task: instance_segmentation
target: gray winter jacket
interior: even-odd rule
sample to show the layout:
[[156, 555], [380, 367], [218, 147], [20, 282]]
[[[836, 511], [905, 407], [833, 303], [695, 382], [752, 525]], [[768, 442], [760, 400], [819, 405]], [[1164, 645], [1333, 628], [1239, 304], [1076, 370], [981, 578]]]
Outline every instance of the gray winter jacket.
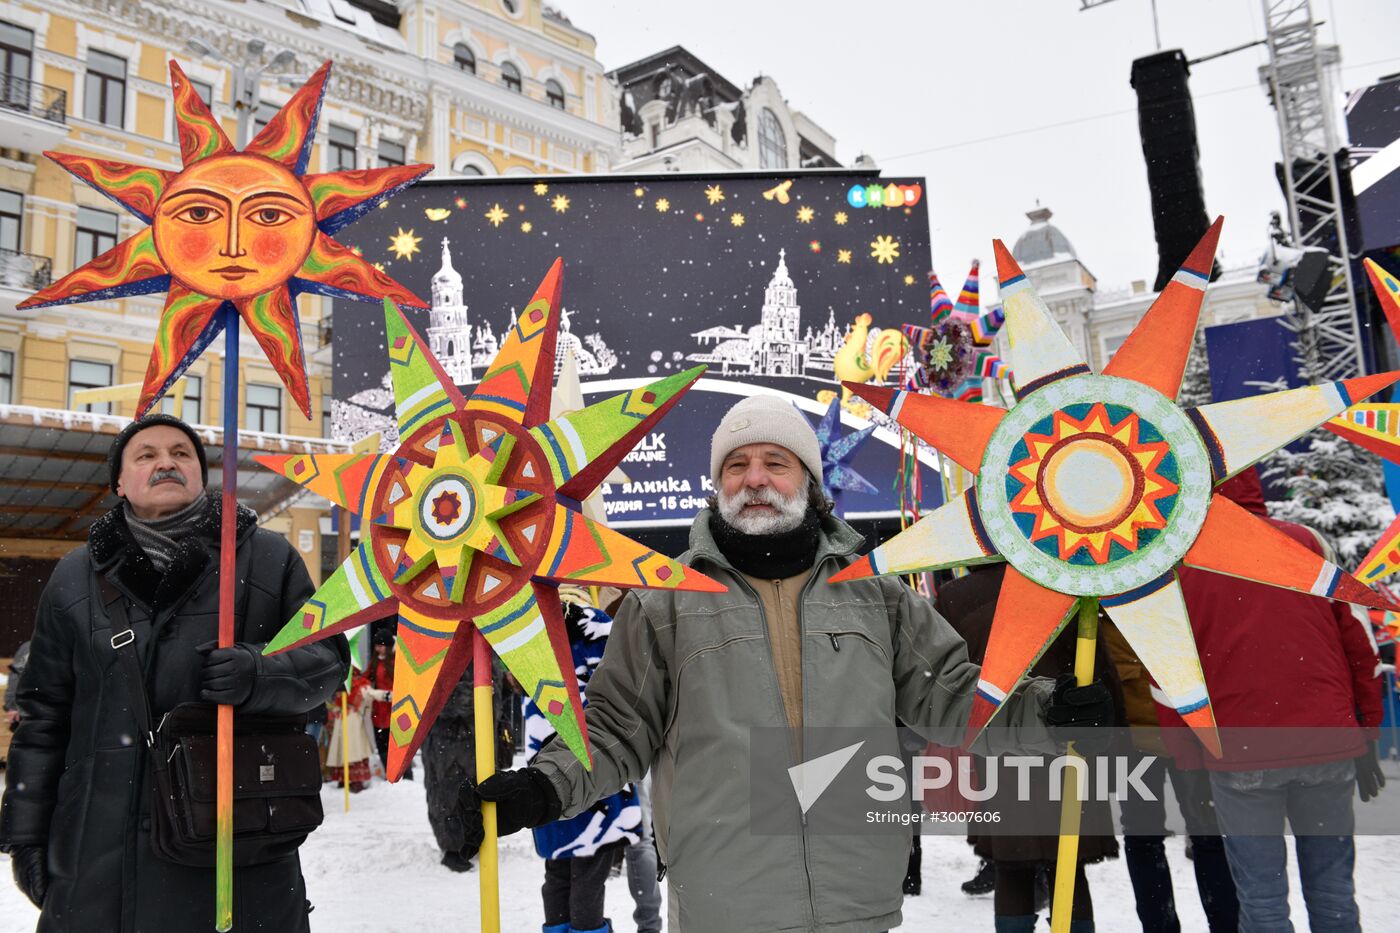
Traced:
[[[590, 685], [586, 720], [594, 761], [588, 773], [558, 741], [545, 748], [532, 763], [549, 777], [569, 817], [652, 769], [657, 846], [668, 868], [671, 926], [674, 933], [872, 933], [898, 925], [909, 844], [908, 833], [875, 835], [761, 834], [750, 830], [750, 730], [787, 727], [760, 599], [720, 552], [709, 530], [709, 511], [702, 511], [691, 528], [690, 549], [680, 559], [731, 588], [727, 594], [634, 591], [621, 605], [604, 658]], [[815, 569], [801, 595], [803, 727], [885, 727], [895, 756], [894, 719], [947, 736], [961, 736], [974, 696], [980, 668], [968, 661], [964, 643], [929, 603], [898, 580], [877, 578], [830, 585], [826, 579], [852, 561], [863, 537], [838, 519], [824, 520]], [[1039, 680], [1027, 682], [1010, 697], [997, 719], [1008, 746], [984, 749], [992, 753], [1057, 751], [1042, 722], [1052, 683]]]

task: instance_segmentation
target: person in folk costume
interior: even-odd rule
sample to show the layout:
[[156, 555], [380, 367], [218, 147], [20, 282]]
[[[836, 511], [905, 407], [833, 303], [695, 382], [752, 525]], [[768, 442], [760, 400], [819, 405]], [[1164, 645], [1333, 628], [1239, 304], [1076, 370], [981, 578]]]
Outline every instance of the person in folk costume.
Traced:
[[[608, 933], [613, 928], [604, 915], [605, 884], [612, 866], [622, 848], [641, 839], [641, 813], [630, 783], [617, 793], [602, 798], [582, 813], [533, 829], [536, 850], [545, 860], [545, 879], [542, 889], [545, 916], [544, 933]], [[579, 588], [561, 587], [565, 621], [581, 698], [587, 708], [587, 685], [603, 656], [613, 621], [606, 613], [589, 605], [585, 594]], [[556, 732], [533, 702], [526, 702], [527, 763]]]
[[[371, 720], [375, 744], [383, 773], [387, 774], [387, 763], [390, 740], [390, 729], [395, 659], [394, 645], [395, 639], [393, 631], [388, 628], [378, 628], [372, 636], [372, 653], [364, 674], [370, 685], [371, 707]], [[411, 760], [403, 775], [405, 780], [415, 780]]]
[[[1037, 873], [1045, 872], [1052, 890], [1059, 841], [1056, 835], [1010, 835], [1003, 832], [973, 832], [974, 852], [994, 864], [994, 912], [996, 933], [1033, 933], [1037, 920]], [[977, 662], [985, 655], [1006, 564], [970, 568], [970, 573], [940, 586], [934, 606], [966, 641], [969, 659]], [[1095, 783], [1091, 776], [1083, 808], [1070, 933], [1094, 933], [1093, 904], [1083, 866], [1119, 856], [1109, 801], [1097, 798]], [[1004, 826], [1016, 825], [1018, 818], [1056, 825], [1061, 805], [1052, 798], [1047, 768], [1030, 771], [1029, 798], [1020, 797], [1018, 782], [1001, 775], [996, 792], [982, 805], [988, 813], [998, 813]], [[1060, 679], [1073, 678], [1077, 630], [1068, 625], [1032, 667], [1029, 675]], [[1113, 703], [1113, 725], [1125, 724], [1121, 684], [1101, 633], [1095, 660], [1095, 673], [1107, 688]]]
[[[40, 909], [38, 933], [204, 933], [214, 916], [215, 870], [165, 861], [150, 844], [154, 797], [146, 742], [133, 739], [143, 733], [113, 640], [114, 615], [124, 612], [146, 680], [151, 716], [157, 722], [181, 704], [232, 704], [236, 715], [300, 714], [327, 700], [344, 677], [350, 659], [346, 640], [339, 636], [265, 658], [261, 650], [315, 591], [303, 561], [283, 536], [258, 527], [255, 512], [238, 507], [235, 549], [250, 556], [248, 580], [240, 582], [235, 645], [218, 649], [222, 499], [206, 494], [208, 475], [205, 451], [194, 429], [171, 415], [155, 414], [131, 423], [115, 438], [109, 453], [110, 483], [120, 502], [90, 526], [87, 542], [59, 560], [40, 598], [28, 665], [16, 696], [21, 718], [10, 752], [0, 823], [0, 850], [8, 851], [17, 888]], [[237, 931], [308, 931], [306, 888], [296, 854], [233, 870]], [[109, 603], [100, 579], [110, 583], [117, 597]]]
[[[820, 485], [824, 467], [813, 427], [789, 402], [768, 394], [745, 397], [725, 414], [711, 440], [711, 477], [717, 494], [690, 527], [690, 549], [679, 559], [727, 587], [727, 592], [632, 591], [621, 602], [605, 659], [590, 681], [586, 718], [593, 768], [587, 771], [563, 742], [553, 740], [523, 769], [498, 773], [467, 792], [495, 801], [502, 835], [578, 814], [652, 770], [656, 841], [667, 870], [670, 933], [763, 933], [795, 929], [813, 933], [873, 933], [899, 925], [911, 839], [909, 827], [869, 835], [824, 835], [799, 826], [798, 803], [773, 818], [791, 821], [793, 835], [752, 832], [751, 739], [755, 728], [785, 729], [804, 741], [817, 727], [860, 724], [889, 732], [872, 747], [895, 747], [895, 717], [955, 745], [964, 735], [981, 674], [961, 639], [927, 601], [896, 578], [831, 583], [830, 576], [855, 562], [865, 539], [836, 516]], [[1004, 728], [982, 734], [976, 746], [990, 753], [1059, 754], [1071, 732], [1091, 732], [1112, 717], [1112, 701], [1102, 683], [1079, 688], [1031, 678], [1007, 696], [997, 720]]]
[[[351, 793], [358, 793], [367, 787], [372, 777], [370, 758], [373, 753], [373, 734], [370, 718], [373, 689], [363, 671], [356, 671], [351, 677], [348, 695], [343, 683], [336, 692], [328, 710], [329, 739], [326, 763], [332, 779], [343, 787], [348, 776]], [[348, 696], [342, 708], [342, 695]]]

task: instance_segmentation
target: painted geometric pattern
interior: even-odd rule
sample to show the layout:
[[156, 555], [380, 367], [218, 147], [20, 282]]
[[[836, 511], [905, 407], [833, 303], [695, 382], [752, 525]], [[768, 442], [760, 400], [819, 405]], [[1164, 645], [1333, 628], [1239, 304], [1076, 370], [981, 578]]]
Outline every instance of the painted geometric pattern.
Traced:
[[1013, 449], [1011, 466], [1006, 479], [1008, 498], [1018, 526], [1029, 539], [1048, 554], [1073, 563], [1107, 564], [1152, 542], [1165, 526], [1179, 490], [1176, 457], [1155, 427], [1124, 406], [1079, 403], [1057, 411], [1034, 426]]
[[[700, 591], [722, 591], [714, 581], [564, 507], [579, 502], [680, 397], [699, 372], [670, 377], [559, 419], [545, 430], [529, 432], [549, 409], [562, 263], [556, 263], [504, 341], [496, 362], [470, 399], [464, 399], [401, 312], [386, 300], [386, 335], [402, 442], [395, 454], [263, 457], [264, 464], [368, 517], [367, 539], [268, 647], [281, 650], [397, 612], [401, 655], [396, 674], [388, 771], [393, 781], [401, 775], [471, 658], [473, 637], [480, 632], [587, 768], [592, 764], [556, 585], [569, 580]], [[560, 489], [556, 456], [573, 477], [568, 491]]]
[[637, 429], [640, 424], [686, 390], [705, 371], [703, 366], [678, 373], [656, 382], [609, 398], [531, 429], [531, 433], [544, 449], [555, 486], [563, 486], [595, 460]]
[[[1181, 564], [1370, 607], [1391, 608], [1388, 601], [1260, 519], [1211, 491], [1213, 486], [1376, 391], [1400, 380], [1399, 372], [1253, 397], [1184, 411], [1174, 404], [1221, 226], [1216, 223], [1107, 368], [1113, 375], [1093, 376], [1003, 244], [994, 243], [1016, 383], [1016, 406], [990, 419], [985, 406], [850, 383], [846, 385], [977, 475], [976, 495], [950, 502], [832, 579], [836, 581], [1003, 558], [1008, 561], [965, 740], [973, 741], [1070, 617], [1078, 597], [1098, 597], [1174, 707], [1213, 753], [1220, 754], [1215, 722], [1175, 570]], [[1393, 327], [1400, 331], [1400, 302], [1382, 300]]]

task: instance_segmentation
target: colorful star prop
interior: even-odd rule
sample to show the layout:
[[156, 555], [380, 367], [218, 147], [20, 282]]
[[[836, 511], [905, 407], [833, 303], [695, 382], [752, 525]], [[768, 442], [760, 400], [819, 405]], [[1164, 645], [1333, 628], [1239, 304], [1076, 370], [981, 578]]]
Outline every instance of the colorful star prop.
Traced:
[[839, 506], [841, 494], [848, 491], [875, 494], [879, 490], [848, 464], [876, 428], [874, 424], [842, 436], [840, 421], [840, 395], [833, 398], [815, 431], [820, 450], [823, 470], [823, 486], [826, 496]]
[[991, 351], [990, 347], [1004, 320], [999, 307], [981, 315], [979, 305], [979, 262], [974, 259], [956, 306], [950, 299], [934, 271], [929, 271], [931, 327], [904, 324], [902, 330], [911, 343], [918, 348], [921, 365], [912, 373], [912, 386], [930, 389], [938, 394], [967, 401], [979, 401], [982, 397], [982, 379], [1009, 376], [1008, 368], [1002, 359]]
[[305, 175], [330, 66], [327, 61], [240, 153], [236, 150], [176, 62], [169, 64], [183, 167], [177, 172], [59, 152], [45, 154], [150, 226], [21, 303], [27, 308], [168, 292], [138, 407], [138, 417], [148, 410], [223, 329], [231, 314], [219, 313], [231, 305], [244, 320], [304, 415], [312, 416], [296, 300], [302, 291], [347, 299], [378, 301], [386, 296], [401, 304], [426, 308], [412, 293], [331, 238], [332, 234], [433, 168], [429, 164]]
[[[1400, 464], [1400, 403], [1355, 405], [1341, 416], [1332, 419], [1324, 425], [1328, 430], [1396, 464]], [[1365, 583], [1373, 584], [1400, 570], [1400, 515], [1386, 530], [1355, 571], [1355, 575]], [[1400, 332], [1400, 281], [1367, 258], [1365, 265], [1371, 281], [1392, 328]]]
[[837, 581], [1001, 561], [1008, 563], [966, 736], [969, 743], [980, 733], [1043, 650], [1065, 625], [1079, 597], [1098, 597], [1173, 705], [1215, 755], [1221, 749], [1176, 571], [1178, 563], [1326, 597], [1381, 608], [1390, 604], [1341, 570], [1211, 489], [1361, 399], [1400, 380], [1399, 371], [1181, 410], [1174, 402], [1188, 356], [1222, 221], [1217, 220], [1100, 376], [1091, 372], [1000, 240], [994, 246], [1017, 386], [1016, 403], [1009, 411], [928, 395], [848, 383], [849, 387], [977, 476], [974, 486], [832, 578]]
[[269, 655], [398, 613], [398, 647], [390, 731], [389, 777], [397, 781], [472, 658], [472, 626], [477, 627], [577, 757], [591, 767], [585, 727], [558, 595], [559, 583], [722, 592], [725, 587], [582, 515], [576, 509], [705, 370], [699, 366], [549, 421], [551, 388], [561, 302], [562, 262], [557, 260], [510, 331], [492, 365], [470, 397], [464, 398], [393, 303], [385, 301], [386, 337], [401, 445], [393, 454], [259, 456], [257, 461], [363, 517], [366, 534], [354, 552], [266, 647]]

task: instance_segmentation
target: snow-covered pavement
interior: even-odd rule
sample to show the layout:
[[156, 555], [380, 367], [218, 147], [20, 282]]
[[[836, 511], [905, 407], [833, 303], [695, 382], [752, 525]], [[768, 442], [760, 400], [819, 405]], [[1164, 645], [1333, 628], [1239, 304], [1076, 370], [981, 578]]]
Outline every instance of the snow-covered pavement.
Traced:
[[[350, 813], [344, 813], [342, 793], [328, 784], [322, 794], [328, 818], [301, 851], [309, 895], [315, 906], [311, 927], [320, 933], [469, 933], [478, 929], [479, 882], [476, 873], [454, 874], [439, 865], [440, 856], [427, 823], [422, 782], [378, 783], [352, 798]], [[974, 872], [977, 861], [960, 837], [924, 836], [923, 895], [906, 899], [904, 930], [992, 930], [992, 899], [964, 897], [958, 886]], [[543, 924], [539, 891], [543, 864], [534, 852], [527, 832], [502, 841], [502, 929], [508, 933], [535, 933]], [[1395, 929], [1396, 917], [1392, 885], [1400, 873], [1400, 838], [1359, 836], [1356, 876], [1363, 923], [1367, 930]], [[1089, 867], [1098, 930], [1125, 933], [1139, 929], [1126, 869], [1121, 859]], [[1206, 931], [1190, 862], [1185, 857], [1181, 838], [1167, 840], [1183, 931]], [[0, 858], [0, 933], [31, 933], [37, 913], [11, 883], [8, 858]], [[622, 877], [608, 883], [607, 908], [618, 933], [636, 933], [631, 917], [632, 903]], [[1301, 931], [1307, 927], [1295, 871], [1291, 883], [1294, 922]], [[1394, 775], [1388, 793], [1400, 793]]]

